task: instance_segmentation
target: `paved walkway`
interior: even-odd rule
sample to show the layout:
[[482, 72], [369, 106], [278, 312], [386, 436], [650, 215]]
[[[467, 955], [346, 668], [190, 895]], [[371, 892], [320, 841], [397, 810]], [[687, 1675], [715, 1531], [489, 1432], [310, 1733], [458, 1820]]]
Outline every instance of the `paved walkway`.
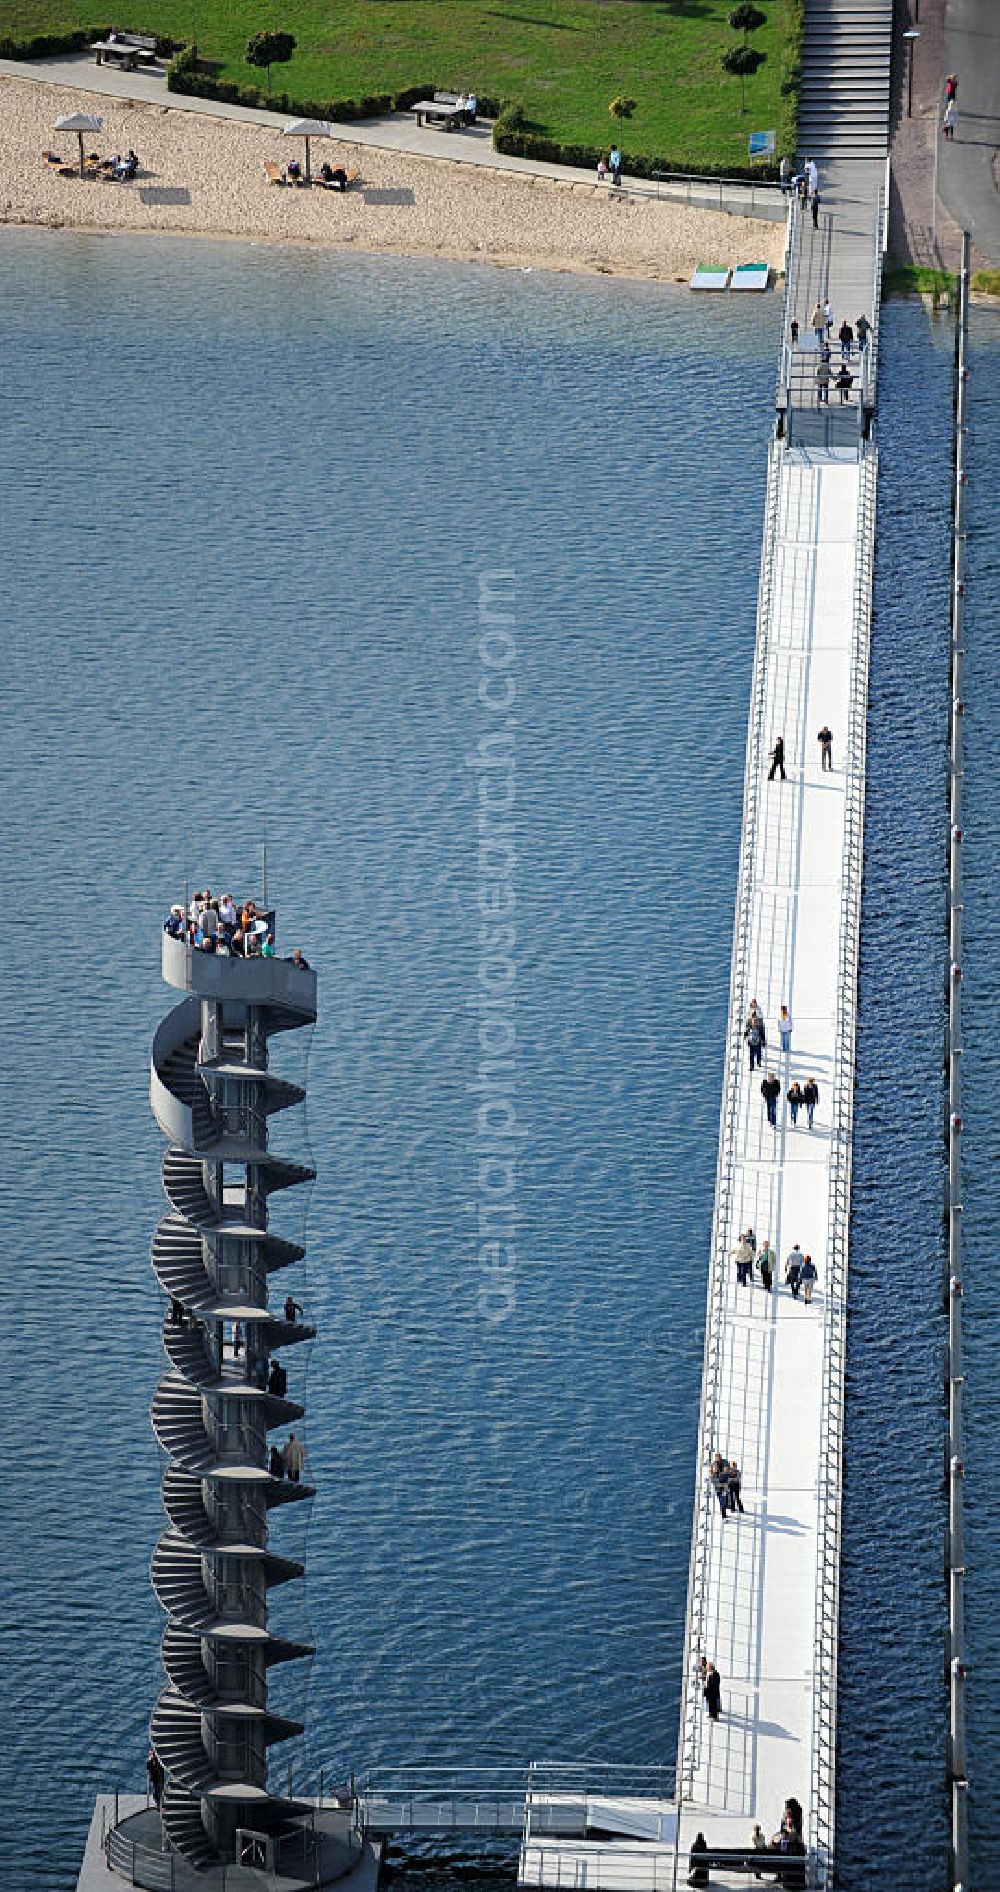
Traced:
[[[484, 122], [452, 134], [417, 125], [407, 113], [395, 113], [385, 117], [354, 121], [336, 126], [337, 135], [345, 142], [497, 170], [514, 171], [584, 188], [611, 190], [611, 185], [598, 185], [594, 171], [531, 160], [493, 150], [491, 124]], [[176, 110], [281, 129], [289, 122], [288, 115], [168, 92], [163, 71], [125, 73], [114, 67], [99, 66], [85, 54], [28, 62], [0, 60], [0, 74], [70, 88], [92, 96], [87, 107], [98, 111], [100, 97], [132, 100]], [[774, 184], [746, 185], [710, 179], [631, 181], [626, 172], [622, 195], [662, 197], [735, 215], [782, 221], [786, 212], [779, 188]]]
[[[734, 980], [715, 1245], [716, 1282], [711, 1315], [718, 1350], [711, 1357], [702, 1475], [715, 1448], [740, 1462], [745, 1513], [724, 1519], [706, 1482], [701, 1497], [703, 1611], [693, 1626], [692, 1671], [701, 1653], [716, 1661], [722, 1675], [724, 1716], [708, 1721], [696, 1682], [689, 1684], [686, 1720], [684, 1839], [699, 1823], [712, 1843], [747, 1843], [754, 1820], [772, 1835], [790, 1794], [805, 1808], [807, 1837], [815, 1844], [813, 1716], [822, 1406], [827, 1326], [843, 1323], [843, 1299], [831, 1295], [828, 1277], [835, 1080], [853, 1087], [853, 1067], [837, 1074], [835, 1061], [842, 936], [857, 918], [843, 905], [846, 797], [845, 742], [853, 677], [855, 568], [862, 470], [857, 454], [791, 448], [779, 461], [774, 574], [770, 620], [758, 629], [762, 715], [751, 735], [745, 848], [740, 893], [748, 911], [745, 960]], [[748, 1224], [777, 1251], [781, 1267], [794, 1242], [816, 1262], [820, 1283], [809, 1308], [778, 1280], [773, 1292], [738, 1286], [729, 1253]], [[770, 1129], [760, 1091], [761, 1072], [738, 1047], [749, 999], [761, 1003], [769, 1037], [763, 1066], [782, 1080], [778, 1129]], [[790, 1081], [816, 1078], [821, 1100], [812, 1132], [802, 1114], [795, 1128], [784, 1100]], [[768, 750], [777, 734], [785, 735], [788, 781], [767, 781]], [[834, 770], [822, 772], [816, 733], [827, 722], [834, 732]], [[776, 1020], [785, 1002], [794, 1020], [791, 1054], [781, 1055]]]
[[1000, 53], [1000, 7], [995, 0], [948, 0], [945, 21], [945, 72], [955, 72], [959, 77], [958, 120], [953, 140], [939, 152], [939, 194], [960, 228], [970, 231], [976, 253], [994, 266], [1000, 266]]

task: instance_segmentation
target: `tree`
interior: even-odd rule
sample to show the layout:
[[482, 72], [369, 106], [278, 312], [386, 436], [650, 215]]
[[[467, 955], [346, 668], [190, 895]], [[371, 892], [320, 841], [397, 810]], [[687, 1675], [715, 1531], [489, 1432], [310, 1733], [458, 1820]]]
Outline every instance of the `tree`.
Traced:
[[728, 22], [733, 31], [742, 32], [744, 36], [744, 45], [747, 44], [749, 34], [755, 32], [766, 23], [766, 16], [762, 10], [753, 4], [751, 0], [743, 0], [728, 16]]
[[273, 63], [285, 63], [291, 58], [296, 46], [295, 37], [289, 33], [271, 30], [255, 33], [248, 41], [246, 49], [246, 62], [253, 66], [266, 69], [268, 92], [270, 89], [270, 68]]
[[636, 108], [637, 101], [625, 95], [618, 95], [610, 101], [609, 110], [610, 114], [620, 123], [631, 118]]
[[724, 69], [733, 76], [739, 76], [741, 80], [741, 111], [746, 113], [745, 90], [745, 76], [753, 76], [766, 59], [765, 54], [747, 45], [732, 47], [722, 57], [722, 64]]

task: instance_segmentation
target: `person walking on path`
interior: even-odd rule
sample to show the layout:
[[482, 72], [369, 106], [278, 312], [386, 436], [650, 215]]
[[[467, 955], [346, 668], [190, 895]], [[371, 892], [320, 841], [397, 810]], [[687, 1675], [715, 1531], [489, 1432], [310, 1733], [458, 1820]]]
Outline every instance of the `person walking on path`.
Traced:
[[781, 1050], [784, 1055], [790, 1052], [793, 1021], [787, 1005], [783, 1004], [780, 1009], [778, 1024]]
[[779, 773], [782, 781], [786, 780], [784, 739], [782, 734], [776, 738], [770, 757], [771, 765], [768, 776], [768, 781], [774, 781], [776, 772]]
[[823, 308], [824, 312], [824, 324], [828, 336], [832, 330], [834, 319], [832, 305], [828, 295], [824, 300]]
[[817, 190], [810, 194], [810, 208], [813, 228], [818, 230], [818, 219], [821, 202], [820, 192]]
[[766, 1237], [764, 1243], [760, 1251], [758, 1261], [762, 1286], [765, 1292], [770, 1293], [772, 1289], [772, 1284], [776, 1261], [776, 1256]]
[[797, 1079], [790, 1086], [787, 1092], [787, 1097], [793, 1129], [797, 1124], [798, 1112], [804, 1101], [801, 1086]]
[[817, 1279], [817, 1270], [810, 1255], [806, 1254], [803, 1261], [800, 1276], [803, 1292], [803, 1298], [806, 1305], [811, 1305], [813, 1289]]
[[609, 160], [609, 167], [611, 174], [612, 185], [616, 188], [620, 186], [622, 159], [620, 149], [616, 146], [611, 149]]
[[832, 371], [829, 361], [821, 359], [815, 371], [815, 378], [817, 389], [817, 405], [829, 405], [829, 393], [832, 377]]
[[845, 317], [838, 332], [838, 338], [840, 342], [842, 359], [846, 361], [850, 360], [854, 342], [854, 330]]
[[815, 1078], [809, 1077], [802, 1089], [802, 1101], [806, 1109], [808, 1130], [812, 1130], [815, 1110], [819, 1100], [819, 1088]]
[[786, 1284], [790, 1287], [793, 1298], [798, 1299], [801, 1280], [801, 1272], [804, 1258], [798, 1243], [795, 1243], [786, 1260], [785, 1276]]
[[947, 76], [945, 84], [945, 96], [946, 104], [957, 104], [958, 86], [958, 80], [957, 75], [951, 74]]
[[746, 1242], [750, 1249], [752, 1260], [756, 1258], [757, 1244], [755, 1233], [752, 1226], [748, 1225], [747, 1229], [743, 1233], [742, 1239]]
[[825, 314], [822, 302], [817, 300], [810, 318], [810, 323], [815, 335], [817, 348], [819, 347], [825, 331]]
[[792, 175], [792, 164], [790, 158], [786, 155], [781, 158], [779, 169], [779, 182], [782, 195], [786, 196], [789, 192]]
[[749, 1285], [753, 1258], [753, 1254], [745, 1236], [741, 1235], [732, 1252], [732, 1257], [735, 1262], [738, 1288]]
[[714, 1663], [709, 1662], [706, 1667], [703, 1686], [703, 1694], [710, 1719], [714, 1721], [720, 1719], [721, 1709], [721, 1677]]
[[850, 392], [853, 382], [853, 377], [846, 361], [841, 364], [835, 384], [840, 397], [840, 404], [844, 405], [849, 402]]
[[955, 102], [951, 101], [946, 106], [941, 127], [942, 136], [949, 141], [953, 141], [955, 128], [957, 120], [957, 108]]
[[824, 724], [817, 737], [820, 747], [820, 753], [821, 771], [826, 772], [832, 771], [833, 766], [832, 759], [832, 745], [833, 737], [832, 732], [828, 725]]
[[744, 1031], [744, 1037], [749, 1053], [749, 1067], [751, 1071], [762, 1063], [762, 1050], [766, 1047], [766, 1032], [762, 1015], [752, 1007]]
[[769, 1072], [762, 1081], [760, 1088], [765, 1104], [768, 1122], [772, 1128], [777, 1128], [777, 1103], [781, 1090], [781, 1082], [774, 1074]]
[[725, 1520], [729, 1502], [728, 1465], [721, 1453], [716, 1452], [713, 1457], [710, 1469], [710, 1480], [718, 1498], [723, 1521]]
[[744, 1514], [744, 1509], [741, 1497], [741, 1477], [738, 1465], [735, 1461], [730, 1461], [728, 1468], [729, 1509]]
[[866, 316], [862, 314], [856, 318], [855, 328], [858, 342], [859, 352], [863, 352], [867, 346], [871, 330], [871, 326]]
[[805, 171], [808, 193], [810, 197], [817, 195], [819, 191], [819, 176], [817, 164], [814, 159], [810, 158], [806, 160]]

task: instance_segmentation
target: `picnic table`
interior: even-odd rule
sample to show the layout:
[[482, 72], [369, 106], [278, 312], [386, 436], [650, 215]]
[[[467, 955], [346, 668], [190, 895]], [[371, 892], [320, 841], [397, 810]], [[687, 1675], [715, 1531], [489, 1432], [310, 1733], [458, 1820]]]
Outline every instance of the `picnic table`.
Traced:
[[90, 50], [95, 53], [96, 64], [116, 62], [125, 70], [134, 70], [141, 64], [146, 65], [155, 64], [157, 56], [155, 37], [141, 34], [112, 32], [106, 40], [91, 44]]
[[465, 123], [466, 109], [464, 105], [440, 100], [425, 100], [416, 103], [411, 108], [416, 120], [417, 126], [434, 122], [443, 124], [445, 130], [451, 131]]

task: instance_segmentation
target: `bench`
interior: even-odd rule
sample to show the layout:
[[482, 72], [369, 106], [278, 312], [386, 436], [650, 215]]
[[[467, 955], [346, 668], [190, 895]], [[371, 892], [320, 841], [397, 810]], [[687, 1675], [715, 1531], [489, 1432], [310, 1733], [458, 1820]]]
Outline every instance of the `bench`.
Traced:
[[410, 108], [415, 117], [417, 126], [434, 123], [443, 125], [445, 131], [451, 131], [464, 125], [466, 115], [464, 106], [459, 106], [456, 102], [446, 100], [435, 95], [433, 100], [419, 101]]
[[95, 53], [96, 63], [117, 63], [123, 70], [135, 70], [138, 65], [149, 65], [157, 61], [157, 43], [155, 37], [144, 35], [120, 32], [112, 32], [105, 41], [93, 43], [89, 49]]

